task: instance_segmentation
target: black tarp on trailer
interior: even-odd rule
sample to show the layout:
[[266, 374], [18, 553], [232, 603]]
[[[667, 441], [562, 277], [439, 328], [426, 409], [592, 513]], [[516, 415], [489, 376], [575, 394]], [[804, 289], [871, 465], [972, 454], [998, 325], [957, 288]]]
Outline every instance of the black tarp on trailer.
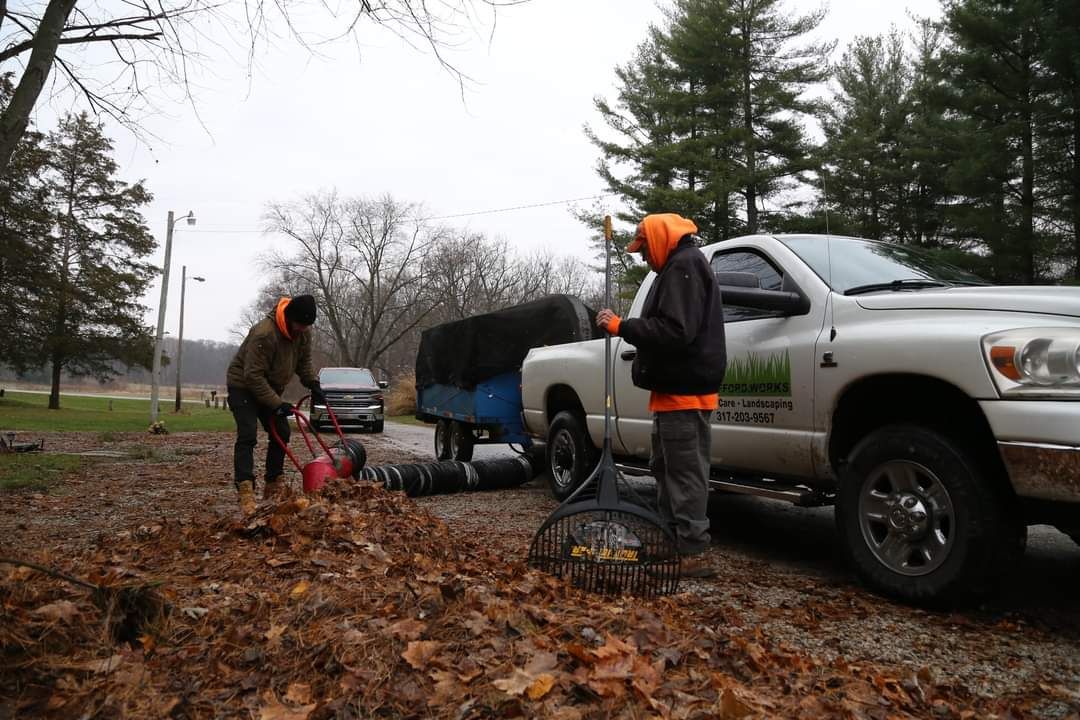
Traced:
[[588, 340], [601, 336], [595, 326], [596, 311], [586, 306], [579, 298], [569, 295], [549, 295], [538, 300], [497, 311], [439, 325], [423, 332], [416, 360], [416, 385], [418, 389], [433, 384], [451, 385], [471, 390], [481, 381], [520, 368], [529, 350], [536, 347]]

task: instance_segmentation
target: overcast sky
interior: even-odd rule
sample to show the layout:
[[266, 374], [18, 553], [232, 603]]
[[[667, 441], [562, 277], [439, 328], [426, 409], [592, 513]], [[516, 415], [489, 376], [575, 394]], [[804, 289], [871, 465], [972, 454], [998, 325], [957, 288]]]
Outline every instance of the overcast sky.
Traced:
[[[196, 102], [201, 122], [184, 105], [167, 106], [171, 116], [151, 119], [146, 125], [163, 140], [149, 147], [121, 129], [109, 126], [124, 180], [145, 179], [155, 198], [145, 215], [160, 245], [156, 263], [163, 261], [167, 211], [196, 212], [196, 227], [178, 224], [174, 239], [166, 331], [177, 334], [181, 265], [207, 282], [188, 283], [184, 337], [225, 340], [262, 282], [255, 258], [281, 241], [258, 233], [264, 204], [334, 187], [346, 195], [390, 193], [403, 200], [423, 203], [433, 217], [595, 195], [604, 191], [594, 171], [598, 154], [581, 133], [584, 124], [598, 124], [591, 100], [598, 94], [614, 97], [614, 67], [627, 61], [661, 12], [655, 0], [535, 0], [500, 12], [493, 39], [476, 33], [452, 59], [477, 80], [463, 99], [456, 84], [430, 55], [411, 49], [388, 31], [365, 27], [360, 48], [339, 43], [317, 58], [290, 40], [259, 56], [259, 67], [249, 81], [244, 62], [210, 53], [213, 76], [200, 77]], [[524, 253], [546, 246], [557, 252], [588, 256], [587, 233], [563, 205], [478, 216], [456, 222], [491, 236], [503, 236]], [[833, 0], [819, 36], [840, 41], [836, 57], [853, 37], [887, 31], [891, 24], [910, 29], [908, 14], [939, 16], [938, 0]], [[155, 283], [145, 299], [148, 323], [155, 324], [161, 284]], [[805, 12], [818, 4], [794, 1], [789, 6]], [[39, 112], [39, 126], [48, 130], [48, 119]]]

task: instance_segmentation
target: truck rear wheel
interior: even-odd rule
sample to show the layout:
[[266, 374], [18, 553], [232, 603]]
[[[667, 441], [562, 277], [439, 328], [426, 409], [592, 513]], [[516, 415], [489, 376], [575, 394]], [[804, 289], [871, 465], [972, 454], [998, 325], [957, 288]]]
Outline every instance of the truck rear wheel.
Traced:
[[841, 475], [835, 519], [847, 553], [858, 574], [873, 589], [908, 602], [927, 603], [950, 601], [983, 590], [1018, 558], [1026, 529], [1017, 519], [1009, 517], [1006, 501], [975, 462], [949, 438], [919, 427], [898, 425], [881, 428], [864, 438], [850, 454]]
[[452, 421], [451, 426], [449, 443], [452, 459], [464, 462], [468, 462], [472, 459], [475, 440], [471, 427], [459, 421]]
[[595, 465], [598, 458], [585, 431], [583, 422], [574, 414], [567, 411], [557, 413], [549, 427], [546, 444], [548, 465], [550, 472], [550, 488], [553, 496], [560, 501], [564, 500], [585, 481]]

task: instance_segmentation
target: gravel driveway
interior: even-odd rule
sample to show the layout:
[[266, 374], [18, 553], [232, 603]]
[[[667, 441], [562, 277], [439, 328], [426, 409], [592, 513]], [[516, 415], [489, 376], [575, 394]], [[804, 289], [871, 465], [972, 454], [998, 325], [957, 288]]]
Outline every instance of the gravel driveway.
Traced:
[[[683, 582], [682, 589], [694, 592], [702, 603], [721, 609], [729, 624], [759, 630], [774, 641], [830, 661], [891, 663], [930, 673], [935, 680], [989, 696], [1018, 693], [1039, 684], [1052, 688], [1061, 702], [1046, 704], [1035, 715], [1049, 718], [1079, 717], [1080, 704], [1080, 548], [1056, 529], [1045, 526], [1031, 527], [1024, 565], [1007, 582], [1003, 593], [979, 607], [951, 613], [931, 612], [893, 603], [861, 588], [844, 564], [837, 543], [831, 508], [799, 508], [783, 502], [733, 495], [715, 496], [710, 504], [714, 558], [723, 571], [716, 580]], [[557, 504], [549, 494], [544, 477], [515, 490], [418, 498], [417, 502], [445, 520], [454, 532], [486, 535], [507, 554], [524, 558], [533, 532]], [[387, 423], [384, 439], [405, 452], [433, 458], [431, 428]], [[510, 454], [506, 446], [477, 446], [476, 458]]]

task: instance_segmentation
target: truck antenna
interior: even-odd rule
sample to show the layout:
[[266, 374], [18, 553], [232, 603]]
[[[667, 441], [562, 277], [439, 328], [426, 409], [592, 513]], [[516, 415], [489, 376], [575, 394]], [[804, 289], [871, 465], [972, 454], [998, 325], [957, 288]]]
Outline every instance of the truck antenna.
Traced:
[[835, 298], [830, 295], [833, 295], [831, 246], [831, 234], [829, 224], [827, 187], [826, 178], [826, 170], [824, 165], [821, 166], [821, 178], [823, 189], [823, 209], [826, 228], [827, 258], [827, 282], [829, 286], [830, 294], [829, 302], [830, 324], [830, 342], [834, 341], [837, 334], [835, 323]]

